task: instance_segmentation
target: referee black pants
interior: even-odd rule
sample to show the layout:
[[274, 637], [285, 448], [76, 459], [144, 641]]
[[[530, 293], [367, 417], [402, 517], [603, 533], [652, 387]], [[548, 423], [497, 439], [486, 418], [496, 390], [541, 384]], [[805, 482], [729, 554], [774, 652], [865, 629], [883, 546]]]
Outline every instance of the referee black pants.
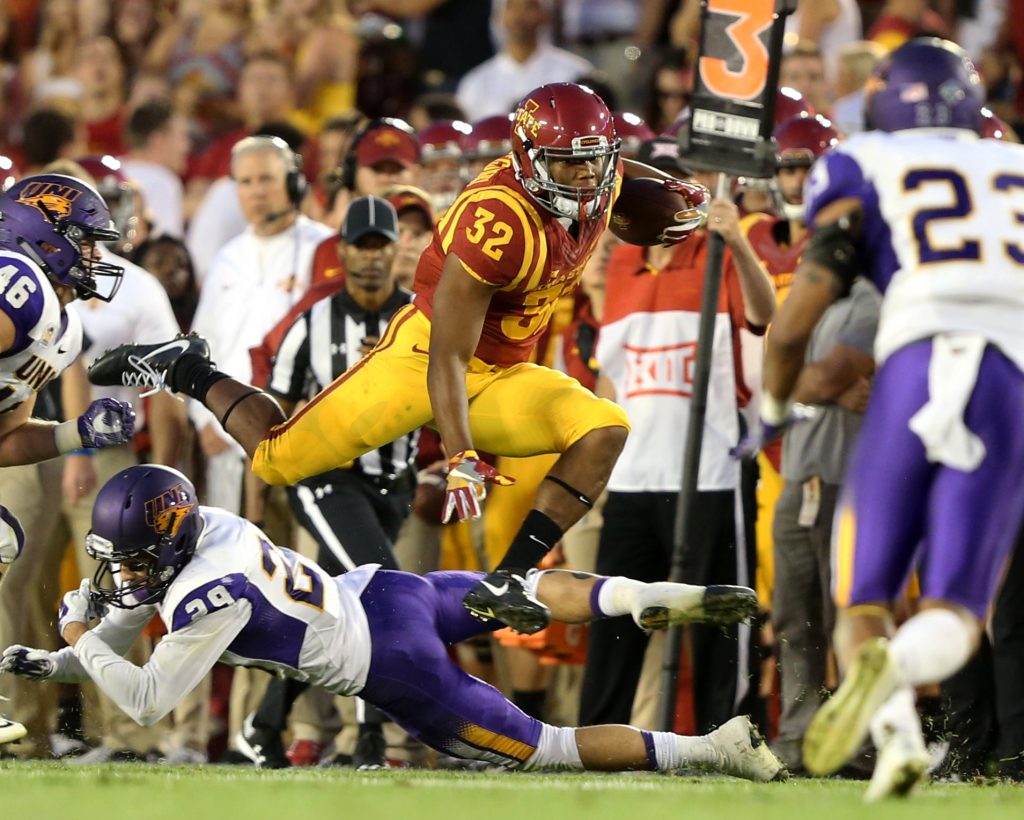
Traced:
[[[599, 543], [596, 570], [599, 575], [623, 576], [650, 583], [669, 579], [677, 494], [657, 492], [609, 492]], [[580, 725], [628, 723], [649, 637], [627, 616], [597, 620], [589, 626], [588, 651], [581, 696]], [[756, 681], [751, 680], [750, 670], [756, 665], [751, 654], [752, 640], [749, 626], [736, 627], [698, 626], [691, 627], [694, 690], [693, 694], [697, 732], [704, 734], [742, 711], [737, 705], [740, 686], [756, 698]], [[743, 536], [737, 538], [737, 515], [735, 493], [729, 490], [697, 493], [695, 537], [684, 557], [684, 582], [694, 584], [750, 584], [753, 572], [753, 544], [745, 537], [747, 527], [742, 523]]]

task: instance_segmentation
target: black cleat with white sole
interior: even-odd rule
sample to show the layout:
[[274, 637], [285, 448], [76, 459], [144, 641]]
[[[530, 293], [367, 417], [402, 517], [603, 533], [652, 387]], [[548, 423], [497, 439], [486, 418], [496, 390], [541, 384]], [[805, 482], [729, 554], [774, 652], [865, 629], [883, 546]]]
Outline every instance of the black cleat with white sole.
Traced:
[[180, 335], [168, 341], [154, 344], [124, 344], [106, 352], [93, 362], [88, 371], [90, 382], [100, 386], [127, 386], [155, 392], [167, 387], [167, 372], [179, 358], [186, 354], [195, 354], [209, 360], [210, 352], [208, 343], [200, 336], [191, 333]]
[[550, 621], [550, 610], [527, 590], [524, 577], [510, 570], [496, 570], [477, 583], [464, 597], [463, 604], [473, 616], [481, 620], [499, 620], [514, 630], [524, 634], [533, 634], [545, 628]]

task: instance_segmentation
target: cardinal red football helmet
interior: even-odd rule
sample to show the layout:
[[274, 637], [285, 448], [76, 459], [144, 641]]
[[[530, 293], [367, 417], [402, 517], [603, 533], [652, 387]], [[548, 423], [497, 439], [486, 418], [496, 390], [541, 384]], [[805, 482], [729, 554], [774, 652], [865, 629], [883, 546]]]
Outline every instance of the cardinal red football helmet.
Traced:
[[[776, 160], [778, 168], [808, 168], [828, 150], [840, 142], [843, 137], [828, 119], [820, 115], [809, 116], [800, 114], [779, 125], [772, 136], [776, 146]], [[777, 176], [773, 184], [779, 209], [787, 220], [803, 221], [806, 210], [799, 187], [788, 194], [783, 191], [784, 186], [800, 185], [800, 180], [795, 178], [783, 183]]]
[[[543, 207], [558, 216], [578, 220], [599, 218], [607, 211], [615, 187], [620, 144], [609, 109], [599, 96], [587, 87], [572, 83], [557, 83], [539, 87], [525, 97], [515, 108], [512, 130], [512, 157], [517, 176], [529, 194]], [[553, 179], [549, 163], [554, 160], [596, 160], [597, 184], [592, 186], [561, 185]]]
[[643, 142], [654, 138], [654, 132], [640, 116], [630, 112], [613, 112], [613, 121], [616, 133], [622, 143], [621, 152], [624, 157], [635, 158]]
[[777, 162], [780, 167], [809, 166], [830, 148], [838, 144], [843, 137], [828, 119], [820, 115], [809, 116], [799, 115], [783, 123], [776, 128], [773, 137], [776, 144]]

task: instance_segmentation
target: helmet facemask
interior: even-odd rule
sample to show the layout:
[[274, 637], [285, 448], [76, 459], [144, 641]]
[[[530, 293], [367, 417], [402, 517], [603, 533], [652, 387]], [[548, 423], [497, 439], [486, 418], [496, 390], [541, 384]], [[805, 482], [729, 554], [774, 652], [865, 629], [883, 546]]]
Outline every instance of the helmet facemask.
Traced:
[[[580, 221], [600, 219], [608, 209], [614, 191], [621, 140], [617, 138], [611, 142], [603, 135], [586, 135], [574, 137], [570, 148], [536, 146], [529, 140], [524, 140], [523, 146], [531, 165], [530, 170], [520, 167], [519, 158], [513, 153], [517, 174], [526, 189], [548, 210], [558, 216]], [[599, 181], [595, 186], [579, 186], [560, 184], [554, 180], [549, 163], [553, 160], [576, 161], [597, 160], [598, 164], [596, 175]]]
[[[111, 606], [123, 609], [133, 609], [143, 605], [157, 603], [194, 553], [197, 545], [196, 537], [200, 520], [197, 512], [184, 512], [185, 518], [178, 529], [172, 519], [167, 532], [159, 537], [153, 544], [143, 547], [119, 548], [110, 540], [91, 531], [86, 535], [85, 546], [88, 555], [99, 562], [93, 581], [93, 591], [97, 599]], [[122, 582], [120, 570], [123, 565], [134, 572], [148, 571], [145, 578], [131, 583]], [[176, 530], [173, 536], [169, 533]]]

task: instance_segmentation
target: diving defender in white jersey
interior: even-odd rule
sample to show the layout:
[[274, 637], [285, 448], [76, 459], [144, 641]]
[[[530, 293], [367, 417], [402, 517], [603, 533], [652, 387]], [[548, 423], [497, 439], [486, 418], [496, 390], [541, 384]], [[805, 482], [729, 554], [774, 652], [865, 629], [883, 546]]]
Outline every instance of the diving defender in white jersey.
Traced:
[[[522, 712], [489, 685], [459, 669], [448, 656], [449, 645], [502, 627], [500, 621], [479, 622], [462, 606], [462, 598], [484, 573], [438, 572], [422, 576], [365, 565], [333, 579], [316, 564], [271, 543], [255, 525], [226, 511], [197, 505], [194, 487], [183, 474], [160, 465], [139, 465], [118, 473], [98, 493], [85, 549], [102, 563], [90, 590], [89, 580], [65, 596], [58, 627], [69, 646], [55, 653], [12, 645], [4, 651], [0, 671], [65, 681], [90, 678], [132, 718], [153, 725], [200, 682], [217, 660], [280, 672], [343, 695], [360, 694], [425, 743], [451, 755], [525, 769], [670, 770], [697, 765], [761, 782], [782, 777], [785, 771], [745, 715], [733, 719], [706, 736], [689, 737], [622, 726], [596, 726], [577, 729], [548, 726]], [[753, 591], [742, 587], [699, 587], [552, 571], [531, 574], [527, 583], [558, 619], [579, 624], [600, 616], [631, 615], [645, 629], [693, 619], [728, 624], [752, 615], [758, 605]], [[169, 630], [143, 668], [120, 656], [157, 612]], [[112, 607], [93, 630], [86, 624], [106, 603]]]
[[[95, 243], [119, 238], [108, 210], [99, 194], [85, 183], [71, 177], [49, 174], [25, 178], [0, 196], [0, 467], [40, 462], [75, 450], [122, 444], [133, 436], [134, 412], [129, 404], [104, 398], [92, 403], [80, 418], [58, 424], [31, 419], [37, 393], [76, 359], [82, 348], [82, 332], [78, 317], [63, 308], [75, 298], [111, 299], [119, 286], [123, 269], [101, 261]], [[15, 515], [0, 505], [0, 566], [14, 562], [24, 546], [24, 533]], [[16, 740], [26, 734], [23, 726], [0, 716], [0, 744]]]
[[[865, 114], [871, 131], [854, 136], [818, 160], [807, 183], [808, 221], [815, 228], [792, 289], [768, 340], [762, 420], [768, 429], [786, 424], [790, 397], [809, 334], [828, 304], [845, 294], [856, 275], [868, 276], [885, 295], [874, 356], [881, 365], [837, 512], [833, 550], [834, 597], [839, 608], [834, 644], [845, 676], [839, 691], [817, 714], [805, 737], [804, 762], [813, 773], [830, 774], [852, 756], [870, 733], [879, 752], [868, 799], [906, 793], [923, 777], [928, 761], [914, 704], [914, 687], [943, 680], [962, 668], [975, 649], [1024, 509], [1024, 148], [979, 137], [983, 89], [969, 57], [951, 42], [930, 38], [909, 41], [882, 61], [868, 87]], [[890, 607], [917, 568], [922, 596], [919, 613], [895, 631]]]

